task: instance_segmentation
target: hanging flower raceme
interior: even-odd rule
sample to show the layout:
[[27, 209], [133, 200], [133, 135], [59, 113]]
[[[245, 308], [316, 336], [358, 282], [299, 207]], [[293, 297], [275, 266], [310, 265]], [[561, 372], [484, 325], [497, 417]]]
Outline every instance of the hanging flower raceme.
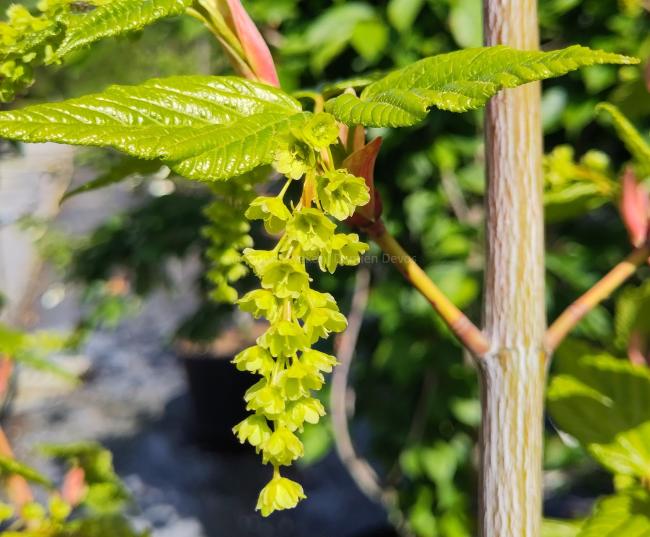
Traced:
[[210, 185], [214, 200], [203, 210], [208, 222], [202, 229], [202, 233], [209, 245], [205, 253], [206, 260], [208, 267], [207, 278], [211, 285], [210, 298], [217, 303], [235, 303], [238, 298], [238, 293], [234, 286], [235, 283], [248, 274], [248, 267], [244, 264], [241, 252], [246, 248], [252, 246], [252, 239], [249, 234], [250, 225], [243, 213], [248, 203], [255, 198], [255, 185], [266, 177], [257, 172], [251, 172], [228, 181], [215, 182]]
[[[260, 220], [269, 233], [281, 235], [275, 247], [270, 251], [246, 249], [243, 257], [261, 282], [261, 288], [251, 291], [239, 300], [240, 308], [257, 318], [266, 318], [269, 323], [268, 330], [257, 340], [257, 344], [241, 352], [234, 360], [238, 369], [258, 375], [261, 379], [246, 392], [245, 401], [252, 414], [233, 429], [241, 443], [247, 442], [261, 454], [263, 462], [273, 467], [273, 478], [261, 492], [257, 508], [265, 517], [276, 510], [294, 507], [305, 495], [301, 485], [281, 476], [280, 470], [302, 456], [304, 449], [298, 435], [306, 424], [316, 424], [325, 413], [322, 403], [312, 395], [325, 384], [324, 374], [331, 372], [336, 362], [335, 357], [310, 348], [319, 340], [346, 329], [347, 323], [332, 296], [312, 288], [307, 263], [312, 262], [323, 271], [333, 272], [337, 267], [357, 265], [367, 248], [356, 234], [337, 233], [336, 220], [347, 219], [358, 207], [368, 204], [370, 197], [365, 180], [333, 166], [331, 146], [338, 143], [338, 126], [332, 115], [320, 113], [308, 117], [303, 124], [278, 143], [275, 168], [288, 177], [285, 186], [277, 196], [260, 196], [252, 201], [246, 213], [251, 220]], [[302, 194], [299, 200], [289, 201], [287, 193], [291, 184], [302, 179]]]

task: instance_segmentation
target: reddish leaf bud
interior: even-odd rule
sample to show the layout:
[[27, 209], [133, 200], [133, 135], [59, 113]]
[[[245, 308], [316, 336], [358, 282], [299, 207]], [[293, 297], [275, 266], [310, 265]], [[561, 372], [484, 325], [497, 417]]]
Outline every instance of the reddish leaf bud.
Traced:
[[239, 40], [244, 51], [246, 61], [250, 66], [255, 76], [261, 81], [273, 86], [279, 87], [279, 80], [274, 62], [269, 48], [257, 27], [239, 0], [226, 0], [230, 14], [226, 19]]
[[65, 476], [61, 491], [61, 498], [73, 507], [78, 505], [83, 501], [86, 490], [85, 473], [83, 469], [79, 467], [74, 467]]
[[377, 138], [365, 145], [347, 157], [343, 163], [343, 167], [354, 175], [365, 179], [370, 192], [370, 200], [367, 205], [358, 208], [353, 216], [346, 221], [349, 225], [363, 229], [372, 227], [376, 222], [380, 221], [383, 207], [380, 195], [375, 189], [374, 182], [374, 171], [377, 157], [382, 144], [382, 138]]
[[621, 213], [632, 244], [636, 247], [640, 247], [648, 240], [648, 229], [650, 212], [650, 197], [648, 192], [642, 183], [638, 182], [635, 173], [631, 167], [627, 167], [623, 175], [622, 181]]

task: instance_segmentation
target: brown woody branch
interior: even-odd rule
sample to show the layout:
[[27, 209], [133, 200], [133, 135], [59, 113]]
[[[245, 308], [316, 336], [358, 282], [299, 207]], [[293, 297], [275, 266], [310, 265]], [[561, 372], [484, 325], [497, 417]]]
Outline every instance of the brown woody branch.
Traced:
[[647, 262], [650, 256], [650, 246], [646, 245], [636, 249], [623, 261], [617, 265], [606, 275], [590, 289], [567, 308], [548, 329], [545, 336], [545, 346], [549, 355], [553, 352], [582, 319], [599, 304], [606, 299], [629, 278], [633, 275], [640, 266]]

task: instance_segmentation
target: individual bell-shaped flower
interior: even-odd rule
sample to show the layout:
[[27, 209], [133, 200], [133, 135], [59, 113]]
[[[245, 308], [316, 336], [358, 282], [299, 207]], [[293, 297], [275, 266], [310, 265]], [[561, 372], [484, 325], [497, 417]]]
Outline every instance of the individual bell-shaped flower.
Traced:
[[291, 217], [291, 213], [280, 197], [273, 196], [271, 197], [260, 196], [253, 200], [250, 205], [245, 214], [246, 218], [250, 220], [262, 220], [267, 231], [272, 234], [281, 232], [285, 227], [287, 222]]
[[339, 128], [335, 118], [329, 113], [322, 112], [313, 115], [303, 125], [298, 134], [301, 139], [313, 148], [320, 151], [327, 148], [335, 143], [339, 136]]
[[271, 430], [265, 417], [259, 414], [255, 414], [248, 417], [233, 428], [233, 432], [243, 445], [246, 441], [259, 451], [261, 445], [267, 442], [271, 435]]
[[279, 387], [271, 385], [266, 379], [262, 379], [246, 391], [244, 398], [247, 403], [247, 410], [258, 411], [262, 412], [268, 417], [272, 417], [281, 414], [285, 408], [285, 401]]
[[276, 171], [285, 176], [291, 179], [297, 180], [314, 168], [316, 161], [313, 149], [307, 143], [296, 137], [291, 136], [286, 140], [280, 140], [278, 144], [278, 148], [275, 152], [273, 166]]
[[325, 409], [323, 405], [319, 400], [312, 397], [307, 397], [294, 401], [288, 404], [285, 412], [278, 418], [278, 422], [292, 431], [298, 430], [302, 432], [304, 423], [314, 424], [318, 423], [321, 417], [325, 415]]
[[326, 249], [331, 238], [333, 237], [336, 226], [320, 210], [313, 208], [304, 208], [294, 214], [294, 216], [287, 226], [287, 236], [299, 244], [304, 255], [308, 258], [316, 259], [322, 250]]
[[335, 218], [342, 221], [352, 216], [358, 207], [365, 206], [370, 200], [369, 188], [366, 184], [365, 179], [352, 175], [345, 170], [337, 170], [329, 172], [318, 178], [317, 189], [317, 194], [320, 202], [324, 210]]
[[332, 332], [342, 332], [347, 326], [347, 321], [344, 315], [341, 314], [335, 301], [331, 295], [310, 290], [305, 296], [305, 300], [308, 304], [307, 310], [304, 316], [304, 328], [309, 338], [310, 343], [314, 343], [320, 338], [325, 338]]
[[319, 390], [324, 383], [324, 379], [320, 373], [303, 366], [299, 361], [295, 360], [289, 368], [282, 372], [279, 378], [279, 384], [286, 399], [290, 401], [294, 401], [309, 396], [312, 390]]
[[347, 321], [344, 315], [339, 312], [335, 312], [331, 310], [324, 310], [316, 312], [312, 312], [305, 321], [305, 331], [307, 332], [310, 343], [314, 343], [320, 339], [325, 339], [332, 333], [339, 333], [344, 331], [347, 327]]
[[265, 266], [260, 272], [262, 286], [266, 289], [271, 289], [277, 298], [297, 298], [309, 285], [310, 279], [303, 265], [297, 261], [289, 259], [274, 261]]
[[307, 340], [305, 332], [302, 327], [297, 322], [282, 320], [273, 324], [263, 335], [258, 338], [258, 344], [263, 347], [267, 348], [272, 356], [276, 357], [288, 357], [292, 356], [307, 346]]
[[306, 499], [302, 486], [294, 481], [282, 477], [276, 472], [271, 480], [262, 490], [259, 496], [256, 509], [261, 512], [262, 516], [266, 517], [275, 511], [294, 508], [301, 500]]
[[304, 448], [302, 443], [295, 434], [285, 427], [278, 427], [270, 436], [266, 442], [262, 446], [264, 464], [270, 462], [275, 465], [279, 465], [288, 466], [295, 460], [304, 454]]
[[333, 356], [317, 350], [309, 349], [302, 353], [300, 360], [303, 365], [315, 371], [319, 371], [327, 373], [331, 373], [334, 366], [338, 365], [337, 359]]
[[244, 350], [236, 355], [232, 362], [234, 363], [239, 371], [248, 371], [252, 373], [258, 373], [261, 375], [268, 375], [272, 370], [274, 365], [274, 361], [268, 350], [258, 345], [255, 345]]
[[247, 248], [242, 253], [245, 261], [253, 270], [258, 277], [261, 277], [266, 267], [276, 261], [276, 255], [274, 251], [258, 250]]
[[336, 234], [329, 243], [328, 248], [322, 251], [318, 259], [319, 265], [322, 271], [334, 272], [338, 266], [355, 266], [359, 264], [361, 260], [361, 256], [368, 250], [368, 245], [360, 241], [358, 234]]
[[253, 317], [258, 318], [263, 317], [271, 321], [277, 316], [280, 306], [277, 299], [271, 291], [264, 289], [256, 289], [243, 296], [238, 302], [240, 309], [245, 312], [250, 313]]

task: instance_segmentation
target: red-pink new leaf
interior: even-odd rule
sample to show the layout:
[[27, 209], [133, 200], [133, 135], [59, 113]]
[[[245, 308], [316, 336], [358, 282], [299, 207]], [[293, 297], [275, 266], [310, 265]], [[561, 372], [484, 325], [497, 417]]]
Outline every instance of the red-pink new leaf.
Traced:
[[639, 183], [632, 168], [628, 167], [625, 171], [622, 178], [622, 188], [621, 211], [622, 217], [632, 243], [635, 247], [640, 247], [645, 243], [648, 237], [648, 231], [650, 208], [650, 196], [643, 184]]
[[374, 182], [374, 172], [377, 157], [382, 144], [382, 138], [378, 137], [350, 155], [344, 160], [343, 165], [350, 173], [358, 177], [364, 178], [369, 189], [370, 193], [370, 200], [367, 205], [358, 208], [353, 216], [347, 220], [349, 224], [356, 227], [365, 228], [380, 220], [383, 208], [381, 198], [375, 189]]
[[280, 86], [279, 80], [274, 62], [269, 48], [254, 22], [248, 14], [239, 0], [227, 0], [233, 25], [243, 49], [248, 63], [259, 80], [273, 86], [278, 87]]
[[65, 476], [61, 491], [61, 495], [64, 501], [70, 505], [75, 507], [83, 501], [86, 490], [85, 471], [79, 467], [75, 467], [68, 471], [68, 472]]

